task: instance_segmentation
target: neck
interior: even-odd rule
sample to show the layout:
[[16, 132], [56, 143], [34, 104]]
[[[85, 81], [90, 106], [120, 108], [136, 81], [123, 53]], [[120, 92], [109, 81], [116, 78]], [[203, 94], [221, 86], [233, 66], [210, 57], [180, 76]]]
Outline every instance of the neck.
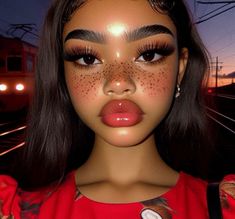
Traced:
[[156, 184], [157, 181], [160, 184], [166, 184], [169, 180], [168, 176], [171, 177], [174, 171], [169, 168], [164, 162], [161, 158], [156, 148], [155, 140], [153, 135], [140, 144], [135, 146], [129, 147], [123, 147], [113, 146], [102, 140], [101, 138], [97, 137], [96, 138], [93, 150], [88, 160], [81, 169], [80, 173], [86, 173], [87, 178], [91, 177], [92, 181], [94, 181], [94, 177], [96, 177], [97, 181], [108, 181], [113, 182], [119, 184], [129, 184], [137, 182], [146, 182]]

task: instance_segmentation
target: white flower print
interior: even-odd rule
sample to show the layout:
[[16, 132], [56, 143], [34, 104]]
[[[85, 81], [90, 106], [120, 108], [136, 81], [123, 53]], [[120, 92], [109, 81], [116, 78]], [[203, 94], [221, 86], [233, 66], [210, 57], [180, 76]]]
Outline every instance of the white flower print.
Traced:
[[156, 212], [150, 209], [146, 209], [142, 211], [141, 215], [142, 219], [162, 219], [162, 217]]

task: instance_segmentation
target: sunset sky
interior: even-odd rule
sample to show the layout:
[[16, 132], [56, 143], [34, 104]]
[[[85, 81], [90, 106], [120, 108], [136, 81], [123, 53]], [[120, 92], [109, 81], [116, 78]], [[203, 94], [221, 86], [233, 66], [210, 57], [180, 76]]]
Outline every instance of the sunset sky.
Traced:
[[[227, 10], [227, 11], [207, 21], [197, 24], [198, 29], [204, 42], [210, 53], [212, 58], [212, 62], [215, 62], [217, 55], [219, 60], [221, 69], [219, 73], [221, 76], [235, 71], [235, 2], [227, 5], [223, 4], [211, 4], [213, 5], [195, 3], [196, 0], [188, 0], [187, 2], [193, 14], [195, 21], [198, 21], [203, 16], [221, 7], [222, 8], [201, 19], [204, 19], [223, 11], [223, 10]], [[0, 0], [0, 34], [5, 36], [10, 24], [28, 23], [32, 23], [36, 24], [35, 29], [32, 33], [38, 34], [40, 30], [41, 24], [50, 0]], [[34, 44], [37, 44], [38, 37], [31, 35], [26, 35], [25, 40]], [[227, 83], [231, 83], [232, 78], [220, 81], [219, 85], [223, 85]], [[203, 0], [201, 1], [215, 2], [218, 0]], [[210, 83], [214, 84], [213, 77]], [[19, 32], [15, 32], [15, 34], [22, 34]]]
[[[235, 18], [235, 3], [231, 4], [216, 4], [212, 5], [208, 4], [194, 4], [194, 1], [190, 0], [189, 2], [196, 21], [200, 20], [200, 16], [203, 17], [202, 20], [221, 12], [226, 9], [227, 11], [217, 16], [199, 24], [196, 25], [204, 42], [211, 55], [212, 61], [212, 66], [215, 71], [215, 66], [216, 57], [218, 57], [219, 62], [219, 66], [222, 69], [219, 71], [220, 75], [228, 74], [235, 71], [235, 22], [234, 24]], [[229, 84], [232, 82], [232, 78], [227, 79], [221, 79], [219, 85]], [[203, 16], [219, 8], [222, 8], [214, 12], [205, 17]], [[212, 77], [212, 85], [214, 85], [214, 77]], [[208, 2], [215, 2], [218, 0], [211, 0]], [[212, 76], [216, 72], [212, 71]], [[235, 77], [234, 80], [235, 83]]]

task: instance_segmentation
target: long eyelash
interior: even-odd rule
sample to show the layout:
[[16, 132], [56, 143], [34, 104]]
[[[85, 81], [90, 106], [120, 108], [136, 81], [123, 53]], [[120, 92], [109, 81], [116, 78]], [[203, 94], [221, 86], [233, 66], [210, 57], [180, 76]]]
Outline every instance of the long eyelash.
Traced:
[[142, 55], [146, 52], [152, 51], [158, 53], [160, 55], [165, 56], [163, 57], [168, 56], [173, 53], [175, 49], [174, 46], [171, 45], [167, 43], [151, 42], [153, 43], [148, 43], [140, 47], [137, 51], [138, 57]]
[[98, 54], [93, 50], [89, 47], [83, 47], [85, 48], [79, 47], [74, 47], [70, 48], [64, 51], [63, 56], [64, 60], [68, 61], [73, 62], [81, 58], [86, 55], [90, 55], [96, 57], [98, 60]]

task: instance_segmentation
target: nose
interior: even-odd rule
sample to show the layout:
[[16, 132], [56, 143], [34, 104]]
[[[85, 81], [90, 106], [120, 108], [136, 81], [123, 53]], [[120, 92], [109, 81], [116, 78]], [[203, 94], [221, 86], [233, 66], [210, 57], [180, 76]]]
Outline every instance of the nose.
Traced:
[[136, 87], [134, 82], [128, 74], [127, 72], [123, 72], [115, 73], [110, 72], [110, 75], [107, 76], [105, 84], [103, 89], [105, 94], [110, 96], [111, 95], [128, 95], [132, 94], [136, 91]]

